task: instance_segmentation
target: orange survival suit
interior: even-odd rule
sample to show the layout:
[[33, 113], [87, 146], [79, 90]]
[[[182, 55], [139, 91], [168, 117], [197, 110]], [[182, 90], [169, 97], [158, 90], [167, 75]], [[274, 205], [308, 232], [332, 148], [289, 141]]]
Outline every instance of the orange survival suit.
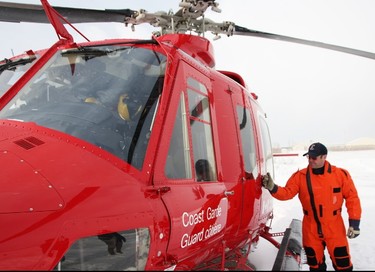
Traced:
[[359, 221], [361, 217], [361, 206], [357, 191], [350, 175], [346, 170], [332, 165], [327, 161], [325, 161], [324, 172], [320, 175], [313, 174], [310, 167], [305, 168], [294, 173], [287, 182], [285, 187], [275, 185], [271, 192], [274, 197], [279, 200], [286, 200], [291, 199], [298, 193], [304, 214], [302, 225], [303, 246], [307, 257], [307, 261], [311, 270], [326, 270], [324, 252], [326, 245], [335, 270], [352, 270], [353, 268], [351, 261], [345, 226], [341, 214], [342, 206], [344, 198], [349, 218], [348, 220]]

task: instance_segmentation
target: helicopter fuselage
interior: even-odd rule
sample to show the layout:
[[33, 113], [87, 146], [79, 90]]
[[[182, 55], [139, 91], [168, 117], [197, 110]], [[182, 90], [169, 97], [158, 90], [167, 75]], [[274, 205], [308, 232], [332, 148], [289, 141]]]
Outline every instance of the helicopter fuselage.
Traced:
[[250, 245], [258, 240], [272, 214], [272, 200], [269, 193], [261, 186], [261, 175], [273, 171], [272, 152], [265, 115], [256, 100], [256, 96], [248, 91], [242, 78], [234, 72], [216, 71], [213, 51], [210, 42], [202, 37], [179, 34], [168, 34], [148, 41], [130, 40], [111, 40], [78, 44], [58, 42], [44, 53], [0, 100], [0, 161], [1, 168], [0, 219], [2, 223], [0, 238], [0, 270], [98, 269], [102, 270], [135, 269], [141, 270], [186, 269], [197, 269], [214, 260]]

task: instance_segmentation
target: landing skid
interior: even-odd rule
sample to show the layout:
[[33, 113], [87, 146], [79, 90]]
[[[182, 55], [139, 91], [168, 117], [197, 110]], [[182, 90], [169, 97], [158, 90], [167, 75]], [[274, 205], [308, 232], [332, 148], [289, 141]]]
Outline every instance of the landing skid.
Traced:
[[[278, 233], [270, 233], [268, 228], [261, 236], [279, 249], [273, 266], [272, 271], [297, 271], [301, 270], [302, 260], [302, 256], [304, 253], [302, 246], [302, 225], [301, 220], [293, 219], [289, 227], [284, 232]], [[279, 237], [283, 236], [281, 243], [277, 242], [274, 237]]]

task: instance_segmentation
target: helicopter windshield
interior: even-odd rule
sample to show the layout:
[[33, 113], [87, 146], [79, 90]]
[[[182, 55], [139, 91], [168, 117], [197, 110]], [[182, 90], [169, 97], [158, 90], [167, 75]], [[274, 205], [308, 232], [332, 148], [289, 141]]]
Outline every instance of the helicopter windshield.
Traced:
[[162, 90], [166, 60], [166, 56], [153, 50], [153, 45], [143, 45], [143, 47], [111, 45], [107, 46], [86, 47], [59, 51], [54, 55], [0, 112], [0, 118], [31, 122], [72, 135], [102, 148], [140, 169], [142, 168], [143, 162], [151, 131], [153, 118], [156, 111], [157, 102]]
[[0, 97], [23, 75], [29, 68], [32, 64], [40, 55], [38, 54], [32, 54], [34, 55], [29, 55], [25, 57], [14, 59], [5, 59], [0, 62]]

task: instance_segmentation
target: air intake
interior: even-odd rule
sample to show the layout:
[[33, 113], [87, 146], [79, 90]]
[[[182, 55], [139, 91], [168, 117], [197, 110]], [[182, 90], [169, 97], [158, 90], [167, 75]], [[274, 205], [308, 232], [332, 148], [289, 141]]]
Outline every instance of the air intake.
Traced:
[[28, 138], [21, 139], [14, 142], [14, 143], [27, 150], [31, 149], [37, 146], [44, 144], [45, 142], [35, 137], [26, 137]]

